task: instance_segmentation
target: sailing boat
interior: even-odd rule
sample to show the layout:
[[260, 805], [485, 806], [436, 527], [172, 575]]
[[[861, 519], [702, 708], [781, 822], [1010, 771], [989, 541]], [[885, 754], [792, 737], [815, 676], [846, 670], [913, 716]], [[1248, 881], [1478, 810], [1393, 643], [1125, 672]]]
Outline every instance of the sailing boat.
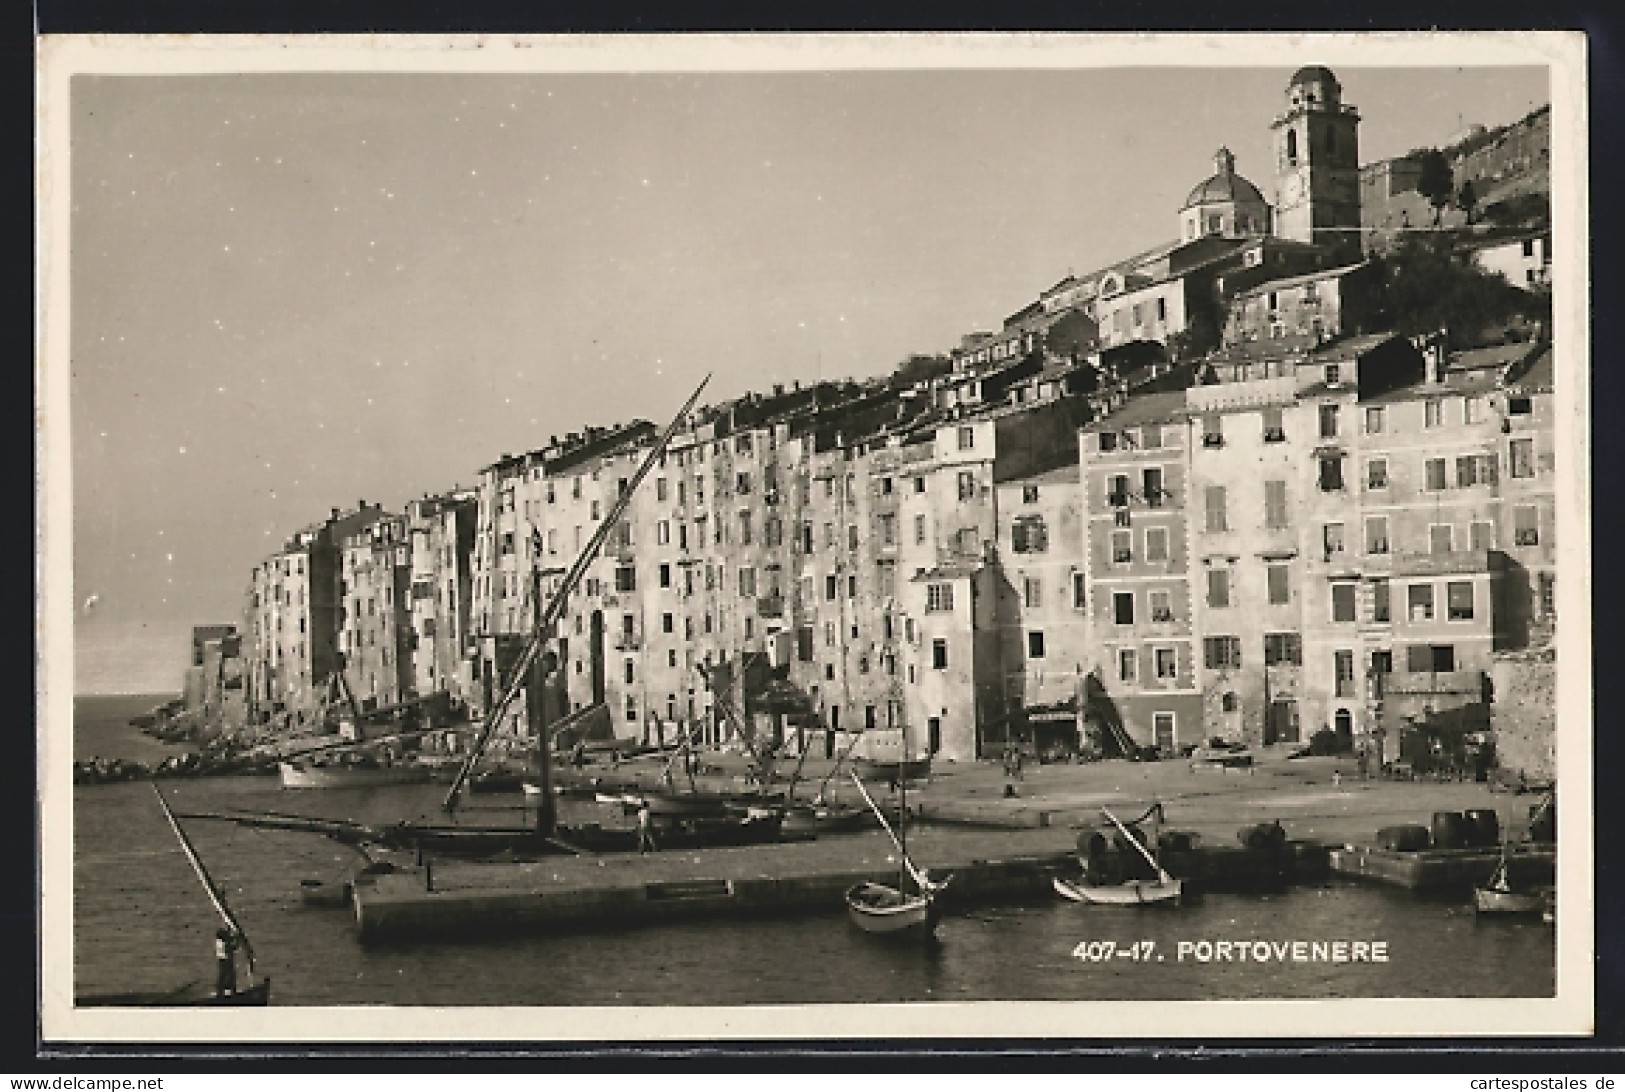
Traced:
[[[897, 847], [900, 859], [898, 883], [896, 887], [869, 881], [858, 884], [846, 891], [845, 896], [851, 920], [865, 932], [903, 940], [932, 940], [941, 914], [935, 897], [952, 879], [951, 875], [939, 883], [930, 880], [926, 873], [915, 866], [908, 854], [903, 834], [906, 830], [906, 781], [899, 772], [899, 807], [898, 826], [896, 832], [855, 771], [851, 776], [859, 791]], [[900, 767], [906, 756], [906, 746], [900, 749]], [[909, 879], [914, 884], [914, 893], [909, 893]]]
[[1151, 852], [1105, 807], [1100, 810], [1156, 873], [1155, 880], [1129, 879], [1119, 884], [1090, 884], [1087, 880], [1073, 881], [1057, 876], [1052, 880], [1055, 890], [1066, 899], [1076, 902], [1113, 905], [1139, 905], [1152, 904], [1179, 905], [1182, 897], [1182, 881], [1170, 875]]
[[213, 881], [193, 846], [155, 783], [153, 788], [167, 820], [206, 894], [223, 923], [223, 931], [236, 939], [247, 960], [250, 984], [230, 991], [202, 993], [192, 982], [167, 992], [94, 995], [75, 998], [75, 1005], [82, 1007], [146, 1007], [165, 1006], [188, 1007], [237, 1006], [265, 1006], [269, 1003], [270, 979], [265, 977], [255, 981], [255, 957], [246, 933], [226, 902], [224, 895]]
[[1515, 889], [1509, 882], [1507, 844], [1503, 843], [1496, 869], [1485, 886], [1475, 888], [1475, 912], [1479, 914], [1531, 914], [1543, 912], [1547, 903], [1546, 891], [1540, 889], [1526, 890]]

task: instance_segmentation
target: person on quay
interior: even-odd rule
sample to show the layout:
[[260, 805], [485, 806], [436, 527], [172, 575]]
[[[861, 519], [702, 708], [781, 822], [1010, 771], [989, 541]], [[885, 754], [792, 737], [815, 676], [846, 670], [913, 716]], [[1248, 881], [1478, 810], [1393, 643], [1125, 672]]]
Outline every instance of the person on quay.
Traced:
[[646, 852], [657, 852], [658, 848], [653, 837], [651, 812], [647, 801], [642, 801], [637, 811], [638, 837], [638, 850], [640, 855]]

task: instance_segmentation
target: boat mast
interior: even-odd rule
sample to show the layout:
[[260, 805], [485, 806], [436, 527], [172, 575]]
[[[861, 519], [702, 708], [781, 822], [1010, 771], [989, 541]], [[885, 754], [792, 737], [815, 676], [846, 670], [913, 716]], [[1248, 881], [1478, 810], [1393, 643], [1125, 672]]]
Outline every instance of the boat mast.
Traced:
[[253, 976], [255, 969], [255, 958], [246, 933], [231, 911], [224, 898], [207, 871], [201, 859], [159, 790], [155, 782], [152, 787], [168, 822], [181, 845], [187, 858], [217, 913], [235, 936], [239, 938], [247, 960], [249, 973]]
[[536, 623], [499, 699], [489, 712], [479, 734], [444, 799], [443, 806], [447, 812], [455, 811], [458, 795], [492, 735], [520, 691], [528, 682], [531, 668], [546, 643], [546, 634], [562, 614], [566, 601], [629, 506], [638, 486], [653, 468], [679, 427], [686, 419], [710, 379], [708, 373], [664, 430], [635, 474], [563, 578], [560, 585], [536, 619]]

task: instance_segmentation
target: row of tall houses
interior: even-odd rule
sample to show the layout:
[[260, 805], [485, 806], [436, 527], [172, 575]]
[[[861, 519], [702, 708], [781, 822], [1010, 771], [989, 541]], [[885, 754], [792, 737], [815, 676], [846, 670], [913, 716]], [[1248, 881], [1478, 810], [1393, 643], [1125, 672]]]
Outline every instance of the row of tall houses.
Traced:
[[[1312, 66], [1293, 75], [1278, 119], [1275, 204], [1238, 174], [1227, 151], [1178, 212], [1180, 239], [1085, 276], [1069, 276], [1008, 317], [999, 332], [970, 334], [932, 379], [781, 387], [697, 412], [681, 425], [549, 633], [568, 709], [607, 705], [620, 736], [663, 739], [677, 725], [715, 742], [733, 734], [732, 710], [830, 751], [861, 731], [871, 754], [921, 751], [968, 760], [1011, 737], [1171, 749], [1218, 734], [1261, 741], [1305, 739], [1319, 728], [1377, 739], [1399, 719], [1484, 700], [1483, 673], [1496, 652], [1525, 645], [1552, 621], [1553, 563], [1551, 353], [1538, 342], [1455, 355], [1380, 330], [1373, 270], [1360, 256], [1357, 121], [1331, 72]], [[571, 434], [484, 467], [474, 489], [418, 500], [399, 515], [364, 505], [300, 532], [253, 573], [246, 650], [250, 711], [307, 718], [339, 673], [362, 703], [381, 707], [443, 691], [475, 714], [491, 708], [542, 609], [653, 447], [657, 427], [638, 421]], [[1217, 351], [1187, 352], [1180, 339], [1204, 325]]]

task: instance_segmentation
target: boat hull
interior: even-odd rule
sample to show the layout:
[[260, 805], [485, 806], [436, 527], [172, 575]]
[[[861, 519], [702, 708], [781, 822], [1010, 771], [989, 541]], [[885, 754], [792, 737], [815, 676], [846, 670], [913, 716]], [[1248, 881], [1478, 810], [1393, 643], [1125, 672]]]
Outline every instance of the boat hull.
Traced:
[[1054, 877], [1052, 882], [1057, 893], [1070, 901], [1098, 905], [1178, 905], [1182, 898], [1182, 881], [1171, 877], [1151, 881], [1134, 880], [1112, 885], [1092, 885]]
[[270, 979], [264, 979], [256, 984], [229, 994], [219, 995], [191, 984], [167, 993], [132, 993], [82, 996], [76, 997], [74, 1003], [76, 1007], [124, 1007], [141, 1008], [164, 1007], [248, 1007], [269, 1005]]
[[374, 767], [350, 767], [342, 766], [320, 767], [278, 763], [282, 789], [299, 789], [363, 788], [387, 785], [425, 783], [431, 779], [430, 767], [412, 764]]
[[1546, 898], [1544, 893], [1495, 888], [1475, 888], [1475, 913], [1487, 915], [1527, 915], [1540, 914], [1546, 909]]
[[924, 895], [907, 896], [893, 888], [870, 882], [855, 885], [845, 893], [850, 918], [863, 932], [892, 939], [920, 941], [933, 939], [940, 917], [940, 909], [934, 899]]

